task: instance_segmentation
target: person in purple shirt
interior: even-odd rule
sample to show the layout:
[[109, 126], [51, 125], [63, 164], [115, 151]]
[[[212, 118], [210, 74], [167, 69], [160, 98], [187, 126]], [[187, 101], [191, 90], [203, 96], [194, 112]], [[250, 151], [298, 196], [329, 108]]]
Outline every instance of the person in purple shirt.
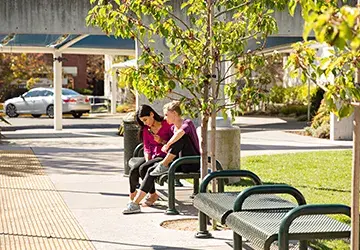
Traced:
[[[164, 144], [166, 144], [173, 134], [171, 127], [163, 118], [148, 105], [141, 105], [136, 113], [136, 120], [140, 127], [139, 133], [139, 137], [142, 142], [143, 140], [144, 155], [144, 159], [136, 164], [131, 168], [129, 172], [130, 194], [130, 200], [134, 199], [137, 193], [137, 188], [139, 184], [139, 178], [144, 179], [149, 168], [153, 166], [156, 163], [162, 160], [167, 154], [161, 150]], [[155, 190], [155, 185], [152, 185], [148, 193], [150, 194], [146, 202], [150, 205], [159, 198]]]
[[[181, 116], [180, 102], [174, 101], [164, 105], [164, 114], [166, 114], [166, 119], [168, 123], [172, 124], [171, 130], [175, 133], [162, 148], [162, 152], [167, 152], [165, 158], [161, 160], [153, 166], [149, 168], [145, 177], [140, 187], [140, 189], [133, 201], [128, 204], [127, 208], [123, 210], [123, 214], [132, 214], [141, 212], [140, 205], [139, 205], [141, 201], [151, 189], [154, 184], [156, 177], [168, 172], [168, 169], [171, 162], [178, 157], [185, 156], [200, 155], [199, 142], [196, 132], [196, 129], [193, 123], [190, 119], [183, 119]], [[190, 164], [188, 165], [183, 165], [176, 170], [180, 172], [197, 172], [201, 169], [199, 164]]]

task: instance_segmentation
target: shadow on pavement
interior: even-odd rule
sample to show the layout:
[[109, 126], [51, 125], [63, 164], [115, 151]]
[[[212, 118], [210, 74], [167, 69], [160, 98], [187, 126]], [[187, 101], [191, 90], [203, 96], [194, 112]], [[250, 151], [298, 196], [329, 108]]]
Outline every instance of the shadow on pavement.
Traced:
[[301, 130], [308, 126], [307, 122], [289, 121], [285, 122], [287, 123], [280, 122], [282, 123], [254, 124], [248, 124], [234, 123], [233, 125], [241, 128], [241, 133], [255, 132], [258, 131], [277, 130], [281, 131], [292, 130]]

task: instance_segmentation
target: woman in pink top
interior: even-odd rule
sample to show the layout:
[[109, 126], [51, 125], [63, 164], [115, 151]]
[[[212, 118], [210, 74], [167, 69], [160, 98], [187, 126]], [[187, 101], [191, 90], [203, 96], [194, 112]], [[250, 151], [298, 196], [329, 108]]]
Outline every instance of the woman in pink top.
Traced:
[[[144, 178], [149, 168], [153, 166], [156, 163], [162, 160], [167, 154], [161, 150], [164, 144], [166, 144], [173, 134], [171, 127], [161, 116], [148, 105], [141, 105], [136, 113], [136, 118], [138, 123], [140, 127], [139, 136], [143, 142], [144, 148], [144, 161], [140, 162], [130, 169], [129, 173], [130, 193], [130, 200], [133, 200], [137, 192], [136, 188], [138, 187], [139, 183], [139, 178], [145, 179]], [[150, 195], [145, 203], [151, 204], [159, 198], [155, 191], [155, 185], [153, 185], [150, 191]]]

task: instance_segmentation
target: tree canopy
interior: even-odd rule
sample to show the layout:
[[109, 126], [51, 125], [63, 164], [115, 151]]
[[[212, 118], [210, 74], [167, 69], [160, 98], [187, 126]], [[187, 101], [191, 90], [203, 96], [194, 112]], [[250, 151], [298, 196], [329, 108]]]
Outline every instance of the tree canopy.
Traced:
[[[202, 121], [201, 143], [202, 151], [202, 164], [206, 166], [207, 158], [207, 126], [210, 115], [212, 119], [212, 131], [215, 131], [215, 116], [218, 111], [232, 110], [238, 104], [245, 101], [242, 97], [242, 92], [255, 99], [258, 94], [255, 90], [250, 92], [248, 87], [252, 77], [252, 71], [264, 64], [264, 57], [257, 53], [264, 48], [268, 36], [277, 32], [277, 24], [273, 14], [275, 9], [281, 10], [285, 8], [287, 1], [283, 0], [272, 1], [268, 0], [209, 0], [205, 1], [191, 0], [178, 1], [160, 0], [89, 0], [94, 6], [88, 13], [87, 22], [92, 25], [98, 26], [107, 34], [112, 34], [118, 37], [136, 39], [141, 50], [141, 54], [138, 59], [139, 68], [127, 70], [127, 81], [132, 84], [137, 91], [143, 94], [151, 101], [166, 97], [182, 101], [184, 110], [193, 115], [201, 115]], [[236, 80], [241, 78], [245, 83], [240, 89]], [[162, 42], [166, 45], [167, 49], [159, 49]], [[256, 45], [254, 49], [249, 49], [249, 42]], [[222, 92], [223, 88], [228, 97], [226, 102]], [[214, 138], [211, 151], [214, 151]], [[178, 86], [186, 92], [179, 91]]]
[[[356, 76], [360, 63], [360, 8], [355, 6], [353, 1], [317, 1], [291, 0], [290, 5], [293, 12], [298, 2], [301, 6], [305, 24], [303, 36], [306, 40], [310, 34], [315, 34], [316, 42], [312, 42], [298, 43], [293, 46], [295, 52], [289, 57], [288, 66], [294, 68], [295, 75], [300, 74], [303, 82], [311, 81], [319, 86], [326, 91], [325, 99], [328, 109], [334, 113], [340, 118], [348, 116], [353, 112], [353, 104], [360, 101], [360, 95], [359, 82], [356, 82]], [[318, 55], [319, 43], [323, 46], [327, 46], [325, 54]]]

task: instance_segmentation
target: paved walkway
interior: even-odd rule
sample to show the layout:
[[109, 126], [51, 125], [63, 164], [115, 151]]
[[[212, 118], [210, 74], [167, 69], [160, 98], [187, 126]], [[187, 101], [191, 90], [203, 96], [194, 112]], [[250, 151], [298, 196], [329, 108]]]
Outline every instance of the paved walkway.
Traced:
[[44, 169], [36, 157], [31, 150], [9, 150], [11, 151], [0, 150], [0, 156], [1, 160], [0, 167], [1, 200], [0, 207], [1, 214], [0, 237], [0, 249], [95, 249], [67, 206], [60, 194], [55, 188], [49, 177], [44, 173]]
[[[116, 129], [102, 128], [104, 129], [72, 129], [56, 132], [51, 129], [13, 131], [3, 132], [7, 143], [0, 145], [1, 166], [0, 179], [1, 204], [0, 249], [27, 249], [137, 249], [141, 250], [152, 249], [210, 249], [232, 249], [232, 231], [213, 231], [214, 238], [205, 240], [195, 239], [193, 231], [182, 231], [167, 229], [160, 226], [163, 221], [184, 218], [196, 218], [196, 212], [189, 203], [187, 197], [190, 192], [188, 186], [181, 189], [183, 199], [177, 205], [183, 213], [176, 216], [164, 216], [166, 193], [164, 187], [158, 189], [163, 199], [155, 208], [143, 208], [143, 213], [134, 215], [122, 215], [121, 211], [128, 201], [128, 179], [123, 177], [123, 138], [115, 135]], [[276, 153], [312, 150], [318, 150], [322, 148], [338, 149], [351, 148], [351, 142], [331, 142], [282, 132], [276, 129], [257, 128], [253, 131], [251, 126], [254, 122], [244, 118], [236, 121], [243, 127], [242, 139], [242, 155]], [[277, 124], [275, 120], [269, 124]]]

